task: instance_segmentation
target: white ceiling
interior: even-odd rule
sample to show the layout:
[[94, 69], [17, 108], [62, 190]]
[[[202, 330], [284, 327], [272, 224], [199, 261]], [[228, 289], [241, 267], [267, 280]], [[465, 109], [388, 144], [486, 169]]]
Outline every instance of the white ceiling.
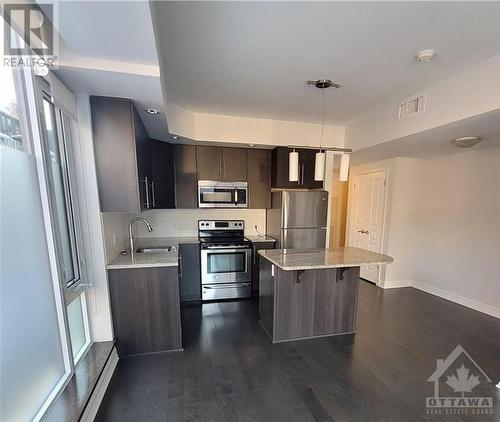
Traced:
[[[500, 53], [500, 2], [173, 2], [152, 2], [153, 23], [158, 31], [157, 47], [162, 59], [160, 66], [165, 82], [168, 101], [195, 111], [276, 119], [315, 122], [320, 121], [320, 92], [316, 88], [305, 86], [304, 81], [310, 78], [328, 77], [342, 84], [342, 89], [326, 91], [327, 121], [334, 124], [348, 121], [360, 113], [385, 101], [402, 98], [446, 78], [455, 73]], [[435, 48], [438, 53], [431, 64], [419, 64], [414, 57], [417, 50]]]
[[[500, 145], [500, 110], [491, 112], [465, 119], [412, 135], [353, 152], [351, 163], [355, 165], [398, 157], [427, 158], [446, 155], [471, 150], [491, 147]], [[481, 136], [481, 142], [472, 148], [466, 149], [456, 147], [450, 141], [463, 136]]]
[[[56, 73], [73, 92], [124, 98], [128, 98], [133, 100], [151, 138], [169, 140], [165, 108], [159, 76], [158, 61], [148, 1], [60, 1], [58, 29], [62, 38], [61, 53], [61, 67]], [[145, 112], [144, 108], [157, 108], [161, 113], [154, 116]]]
[[81, 56], [115, 61], [153, 65], [157, 65], [158, 61], [150, 13], [147, 1], [59, 1], [59, 32], [63, 37], [67, 48]]

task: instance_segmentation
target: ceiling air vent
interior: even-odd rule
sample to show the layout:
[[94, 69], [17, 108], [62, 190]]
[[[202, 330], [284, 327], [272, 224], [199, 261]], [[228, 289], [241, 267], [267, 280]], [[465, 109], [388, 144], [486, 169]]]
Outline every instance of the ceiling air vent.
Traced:
[[425, 112], [426, 94], [418, 94], [418, 95], [410, 97], [404, 100], [399, 106], [398, 115], [399, 119], [403, 119], [411, 115], [416, 115], [414, 114]]

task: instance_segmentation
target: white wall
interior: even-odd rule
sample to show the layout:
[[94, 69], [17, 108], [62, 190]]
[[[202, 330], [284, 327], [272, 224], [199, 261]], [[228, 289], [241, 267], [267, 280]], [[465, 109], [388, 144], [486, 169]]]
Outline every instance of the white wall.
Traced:
[[494, 315], [500, 318], [500, 276], [498, 269], [500, 254], [498, 244], [500, 237], [500, 146], [470, 151], [424, 161], [418, 176], [419, 190], [418, 198], [415, 208], [419, 215], [420, 225], [414, 234], [416, 238], [415, 259], [413, 274], [413, 280], [416, 286], [437, 294], [441, 294], [464, 304]]
[[82, 196], [79, 204], [85, 204], [86, 218], [82, 219], [83, 228], [88, 240], [89, 249], [86, 259], [89, 276], [94, 285], [88, 290], [91, 332], [93, 341], [108, 341], [113, 339], [113, 335], [107, 278], [107, 273], [105, 267], [105, 253], [102, 230], [96, 173], [91, 122], [89, 98], [87, 94], [78, 94], [77, 99], [77, 108], [79, 128], [79, 149], [77, 165], [82, 176]]
[[[140, 237], [174, 237], [197, 236], [198, 220], [203, 219], [241, 219], [245, 221], [245, 235], [256, 235], [260, 233], [265, 233], [266, 225], [266, 211], [262, 209], [243, 209], [239, 210], [229, 209], [177, 209], [175, 210], [154, 210], [146, 211], [138, 215], [148, 220], [153, 228], [153, 232], [148, 233], [144, 224], [136, 223], [134, 228], [135, 236]], [[106, 246], [106, 253], [108, 262], [118, 255], [121, 250], [127, 247], [128, 237], [128, 223], [136, 214], [118, 213], [102, 213], [103, 230]], [[253, 226], [257, 225], [258, 233]]]
[[[428, 159], [398, 158], [381, 163], [389, 167], [388, 201], [386, 219], [386, 229], [383, 252], [394, 257], [394, 263], [387, 266], [381, 285], [385, 287], [413, 286], [500, 318], [500, 276], [497, 269], [500, 255], [497, 244], [500, 237], [500, 190], [497, 185], [500, 180], [500, 146], [467, 151], [445, 156]], [[364, 168], [381, 166], [380, 162], [362, 166]]]
[[[390, 101], [366, 112], [346, 124], [345, 146], [358, 150], [409, 135], [495, 110], [500, 109], [500, 59], [499, 55], [473, 67], [451, 76], [446, 80], [429, 87], [426, 91], [427, 95], [426, 109], [425, 113], [417, 114], [402, 120], [398, 119], [398, 111], [399, 101]], [[406, 93], [409, 95], [417, 93]]]
[[[321, 124], [317, 124], [302, 122], [267, 119], [194, 112], [170, 103], [167, 106], [167, 119], [170, 132], [191, 139], [200, 141], [223, 142], [262, 145], [299, 145], [318, 146], [321, 135]], [[344, 144], [345, 126], [325, 125], [323, 145], [342, 147]]]

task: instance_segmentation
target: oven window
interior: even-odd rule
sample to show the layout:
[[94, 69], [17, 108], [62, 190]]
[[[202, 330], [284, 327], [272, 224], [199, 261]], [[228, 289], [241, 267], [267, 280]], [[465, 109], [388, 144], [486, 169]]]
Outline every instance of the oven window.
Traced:
[[231, 253], [212, 253], [207, 255], [207, 272], [210, 273], [244, 272], [246, 272], [246, 267], [245, 263], [246, 254], [243, 252]]
[[209, 189], [201, 191], [200, 199], [200, 203], [219, 203], [224, 204], [233, 202], [234, 189]]

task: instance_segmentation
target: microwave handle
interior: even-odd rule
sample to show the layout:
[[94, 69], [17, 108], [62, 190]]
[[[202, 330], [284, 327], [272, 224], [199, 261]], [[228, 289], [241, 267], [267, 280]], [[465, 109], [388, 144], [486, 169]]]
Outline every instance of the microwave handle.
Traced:
[[238, 203], [238, 188], [235, 188], [235, 205], [239, 204]]

